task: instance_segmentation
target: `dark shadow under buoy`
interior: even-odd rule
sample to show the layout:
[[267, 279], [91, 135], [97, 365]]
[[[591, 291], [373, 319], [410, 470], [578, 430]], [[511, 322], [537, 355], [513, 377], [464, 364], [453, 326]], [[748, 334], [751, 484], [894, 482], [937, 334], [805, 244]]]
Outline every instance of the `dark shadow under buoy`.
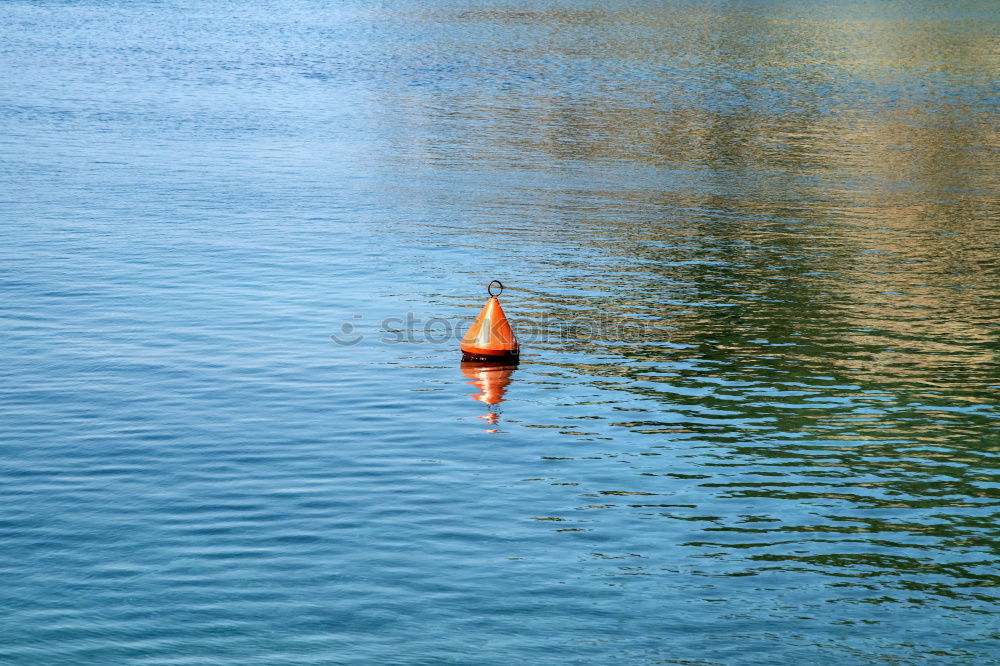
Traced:
[[504, 401], [506, 389], [511, 381], [511, 376], [517, 366], [513, 364], [492, 363], [475, 361], [463, 361], [460, 365], [463, 375], [471, 381], [466, 382], [478, 388], [479, 394], [470, 394], [471, 397], [487, 405], [488, 409], [487, 414], [480, 416], [490, 424], [495, 424], [499, 418], [497, 405]]

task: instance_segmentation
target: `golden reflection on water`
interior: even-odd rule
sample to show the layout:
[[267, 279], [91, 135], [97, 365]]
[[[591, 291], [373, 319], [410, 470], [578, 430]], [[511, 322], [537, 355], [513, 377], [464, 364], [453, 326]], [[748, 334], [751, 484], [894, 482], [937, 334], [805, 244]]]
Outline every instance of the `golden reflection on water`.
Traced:
[[[867, 548], [996, 547], [983, 512], [1000, 501], [994, 483], [1000, 304], [1000, 141], [995, 106], [995, 73], [1000, 67], [988, 22], [936, 20], [886, 7], [884, 15], [857, 16], [859, 8], [752, 12], [724, 2], [694, 9], [463, 12], [455, 21], [487, 25], [499, 38], [487, 43], [437, 45], [497, 76], [470, 95], [444, 87], [411, 90], [399, 100], [412, 124], [392, 137], [417, 171], [475, 164], [509, 175], [511, 183], [492, 189], [476, 182], [464, 192], [469, 207], [498, 216], [497, 250], [523, 257], [518, 320], [526, 360], [560, 370], [617, 404], [587, 430], [540, 423], [580, 442], [628, 434], [606, 458], [635, 467], [634, 487], [602, 488], [564, 472], [550, 484], [575, 487], [573, 498], [692, 494], [716, 509], [681, 502], [592, 504], [576, 508], [632, 512], [644, 518], [704, 522], [701, 538], [684, 543], [704, 557], [726, 557], [731, 549], [751, 553], [730, 575], [757, 575], [782, 567], [810, 569], [879, 591], [870, 579], [893, 576], [883, 587], [974, 600], [967, 588], [997, 586], [1000, 578], [981, 571], [982, 553], [948, 552], [938, 564], [908, 556], [862, 552]], [[472, 374], [487, 405], [502, 401], [506, 376], [492, 388], [478, 370]], [[724, 514], [742, 499], [761, 509], [752, 519]], [[410, 142], [427, 133], [446, 139], [409, 151]], [[816, 535], [877, 535], [871, 540], [817, 539]], [[697, 458], [693, 474], [670, 467]], [[473, 137], [454, 132], [472, 122], [480, 129]], [[913, 580], [929, 571], [947, 582]]]

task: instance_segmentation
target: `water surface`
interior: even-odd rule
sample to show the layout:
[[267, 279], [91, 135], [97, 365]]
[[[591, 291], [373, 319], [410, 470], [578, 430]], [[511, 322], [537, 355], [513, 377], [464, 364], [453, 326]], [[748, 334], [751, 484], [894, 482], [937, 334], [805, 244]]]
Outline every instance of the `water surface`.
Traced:
[[[0, 380], [1, 662], [13, 664], [247, 665], [252, 664], [985, 664], [1000, 660], [996, 619], [1000, 448], [1000, 246], [997, 17], [994, 2], [558, 2], [156, 2], [13, 0], [0, 7], [0, 229]], [[459, 366], [456, 336], [476, 314], [494, 277], [508, 286], [501, 300], [522, 336], [523, 362], [514, 370]]]

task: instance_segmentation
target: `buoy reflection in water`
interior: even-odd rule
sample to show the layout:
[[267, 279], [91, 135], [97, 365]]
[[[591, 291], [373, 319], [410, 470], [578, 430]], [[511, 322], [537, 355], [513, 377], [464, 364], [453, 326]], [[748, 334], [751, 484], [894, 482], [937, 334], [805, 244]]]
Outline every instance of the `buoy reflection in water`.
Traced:
[[488, 406], [489, 410], [482, 418], [486, 419], [488, 423], [495, 424], [499, 417], [496, 405], [504, 401], [506, 388], [510, 383], [512, 374], [517, 367], [516, 365], [467, 361], [460, 364], [463, 375], [470, 380], [468, 383], [476, 387], [480, 393], [469, 395]]

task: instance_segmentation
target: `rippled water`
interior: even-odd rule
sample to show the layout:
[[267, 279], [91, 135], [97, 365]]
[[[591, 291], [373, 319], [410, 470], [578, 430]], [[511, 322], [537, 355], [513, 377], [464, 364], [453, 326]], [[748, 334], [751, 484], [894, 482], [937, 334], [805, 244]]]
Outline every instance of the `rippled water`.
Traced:
[[[0, 292], [1, 296], [0, 662], [7, 664], [819, 664], [999, 663], [997, 518], [1000, 511], [1000, 218], [996, 3], [984, 2], [499, 2], [8, 1], [0, 8]], [[496, 277], [508, 285], [502, 302], [520, 331], [524, 360], [517, 369], [459, 366], [458, 339]]]

